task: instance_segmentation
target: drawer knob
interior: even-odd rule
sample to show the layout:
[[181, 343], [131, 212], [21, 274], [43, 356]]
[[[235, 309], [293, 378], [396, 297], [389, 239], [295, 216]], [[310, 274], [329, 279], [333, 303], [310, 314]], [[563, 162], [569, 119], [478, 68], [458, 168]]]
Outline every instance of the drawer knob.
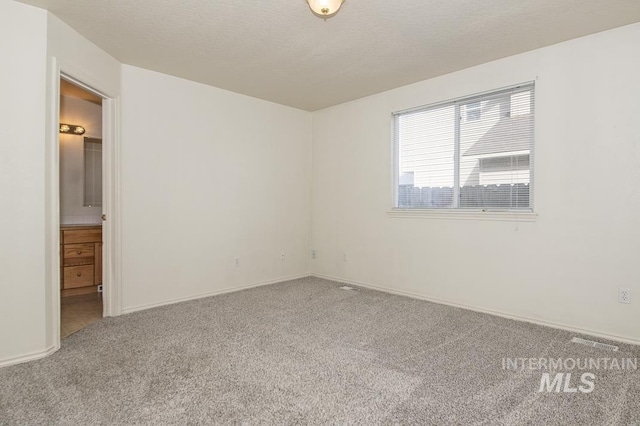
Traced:
[[80, 272], [78, 272], [77, 275], [77, 277], [81, 277], [82, 273]]
[[79, 250], [75, 252], [78, 254], [79, 255], [83, 252]]

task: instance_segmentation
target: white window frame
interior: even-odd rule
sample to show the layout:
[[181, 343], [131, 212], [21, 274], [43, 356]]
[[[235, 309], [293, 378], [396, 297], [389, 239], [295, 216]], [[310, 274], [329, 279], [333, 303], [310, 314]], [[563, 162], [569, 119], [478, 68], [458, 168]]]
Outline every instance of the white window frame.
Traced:
[[[456, 106], [456, 115], [460, 117], [460, 104], [471, 102], [475, 99], [479, 99], [489, 95], [504, 93], [520, 88], [531, 86], [534, 92], [532, 109], [535, 115], [535, 81], [531, 81], [515, 85], [487, 91], [444, 101], [393, 112], [392, 116], [393, 134], [392, 139], [393, 153], [392, 178], [393, 190], [392, 209], [387, 213], [390, 218], [418, 218], [488, 220], [523, 221], [535, 221], [538, 215], [534, 210], [534, 175], [535, 121], [534, 117], [534, 141], [529, 153], [530, 169], [529, 198], [529, 208], [516, 210], [488, 208], [484, 209], [462, 208], [456, 203], [456, 207], [448, 208], [399, 208], [400, 153], [399, 127], [398, 118], [403, 114], [430, 109], [452, 104]], [[456, 136], [454, 159], [454, 197], [459, 198], [459, 181], [460, 177], [459, 162], [459, 130], [460, 120], [456, 120], [455, 130]]]

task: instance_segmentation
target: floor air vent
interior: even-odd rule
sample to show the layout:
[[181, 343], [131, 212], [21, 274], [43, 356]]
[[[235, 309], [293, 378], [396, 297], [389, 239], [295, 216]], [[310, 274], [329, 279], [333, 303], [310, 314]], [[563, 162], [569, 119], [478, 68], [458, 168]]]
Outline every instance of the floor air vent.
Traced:
[[588, 346], [595, 348], [600, 349], [611, 351], [618, 351], [618, 346], [611, 345], [594, 341], [584, 339], [576, 337], [573, 337], [571, 340], [572, 342]]
[[340, 288], [340, 289], [345, 290], [354, 290], [354, 288], [346, 285], [341, 287]]

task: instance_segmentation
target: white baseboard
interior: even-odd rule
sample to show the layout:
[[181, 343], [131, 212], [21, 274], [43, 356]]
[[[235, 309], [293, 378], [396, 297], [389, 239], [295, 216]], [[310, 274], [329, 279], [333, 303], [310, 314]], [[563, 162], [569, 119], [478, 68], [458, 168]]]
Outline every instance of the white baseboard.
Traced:
[[[228, 293], [239, 291], [251, 288], [259, 287], [302, 278], [309, 277], [310, 273], [305, 273], [252, 284], [239, 287], [228, 288], [186, 297], [169, 300], [161, 302], [136, 306], [124, 309], [121, 314], [131, 313], [156, 307], [178, 303], [185, 301], [192, 300]], [[47, 349], [0, 360], [0, 368], [31, 361], [43, 358], [57, 351], [60, 346], [53, 346]]]
[[[508, 313], [490, 309], [462, 304], [407, 291], [393, 289], [352, 280], [316, 273], [310, 274], [300, 274], [252, 284], [244, 286], [223, 289], [191, 296], [169, 300], [161, 302], [125, 308], [122, 312], [124, 314], [182, 302], [192, 300], [259, 287], [302, 278], [310, 276], [372, 289], [384, 292], [413, 298], [450, 306], [498, 316], [519, 321], [527, 322], [549, 327], [624, 343], [640, 345], [640, 339], [631, 338], [593, 330], [585, 329], [569, 325], [542, 320]], [[47, 349], [0, 360], [0, 368], [40, 359], [52, 354], [58, 350], [60, 346], [53, 346]]]
[[199, 299], [222, 294], [230, 293], [252, 288], [275, 284], [292, 280], [309, 277], [310, 273], [305, 273], [292, 276], [279, 278], [272, 280], [251, 284], [239, 287], [232, 287], [199, 294], [195, 295], [178, 298], [155, 303], [147, 304], [124, 308], [121, 313], [126, 314], [162, 306], [169, 305], [186, 301]]
[[58, 350], [60, 346], [53, 346], [49, 348], [42, 351], [38, 351], [0, 360], [0, 368], [31, 361], [43, 358], [52, 354]]
[[620, 336], [595, 330], [585, 329], [573, 326], [509, 313], [486, 308], [462, 304], [407, 291], [393, 289], [332, 276], [317, 273], [313, 273], [312, 276], [320, 278], [363, 287], [393, 294], [405, 296], [426, 301], [493, 315], [515, 320], [563, 330], [629, 344], [640, 345], [640, 340], [635, 338]]

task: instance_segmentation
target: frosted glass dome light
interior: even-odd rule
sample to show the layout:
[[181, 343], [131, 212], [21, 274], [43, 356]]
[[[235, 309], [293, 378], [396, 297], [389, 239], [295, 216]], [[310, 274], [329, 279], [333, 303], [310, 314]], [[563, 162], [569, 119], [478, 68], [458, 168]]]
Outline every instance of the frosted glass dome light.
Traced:
[[344, 1], [345, 0], [306, 0], [309, 6], [313, 13], [322, 18], [326, 19], [333, 16], [338, 12]]

